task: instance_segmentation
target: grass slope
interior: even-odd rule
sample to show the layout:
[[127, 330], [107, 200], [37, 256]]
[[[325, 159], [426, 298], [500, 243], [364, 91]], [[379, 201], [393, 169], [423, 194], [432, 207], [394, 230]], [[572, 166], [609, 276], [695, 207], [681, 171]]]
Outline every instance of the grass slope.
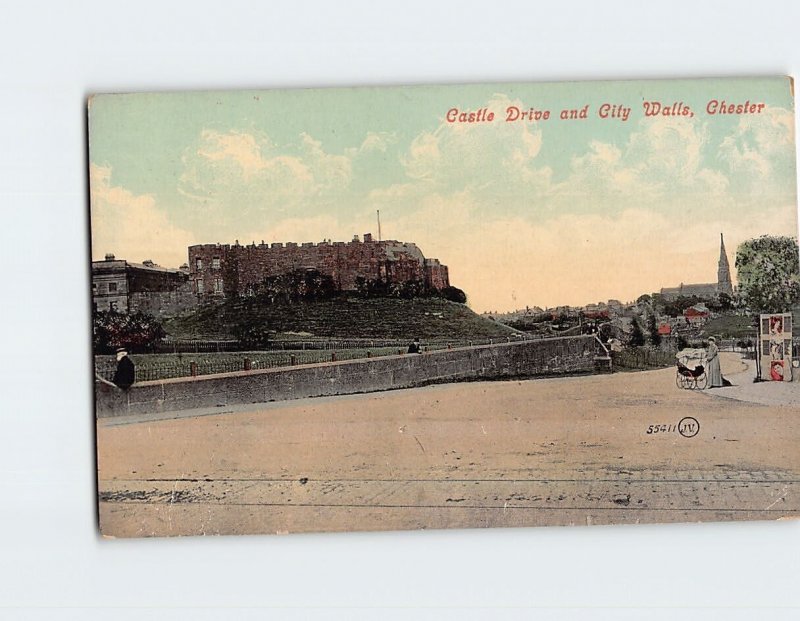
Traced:
[[731, 315], [720, 315], [720, 316], [712, 318], [703, 326], [701, 334], [705, 336], [710, 336], [715, 335], [724, 338], [739, 338], [754, 337], [756, 333], [756, 329], [753, 323], [753, 317], [749, 316]]
[[295, 332], [309, 333], [316, 337], [351, 338], [409, 338], [418, 337], [422, 339], [447, 338], [502, 338], [515, 334], [516, 330], [479, 316], [464, 305], [437, 298], [421, 298], [410, 300], [387, 298], [360, 299], [343, 296], [324, 301], [293, 304], [260, 304], [253, 298], [229, 300], [221, 304], [204, 306], [193, 313], [167, 321], [165, 328], [171, 337], [181, 339], [206, 338], [233, 338], [239, 326], [259, 326], [278, 333]]

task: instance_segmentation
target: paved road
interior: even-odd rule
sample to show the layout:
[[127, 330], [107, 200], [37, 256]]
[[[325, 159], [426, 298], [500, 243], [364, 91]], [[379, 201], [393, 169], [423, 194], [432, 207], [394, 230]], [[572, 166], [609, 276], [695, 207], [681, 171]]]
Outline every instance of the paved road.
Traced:
[[[698, 392], [677, 389], [674, 369], [643, 372], [511, 382], [464, 383], [365, 395], [293, 401], [256, 407], [166, 415], [162, 420], [104, 419], [98, 421], [100, 516], [105, 535], [132, 536], [583, 524], [750, 519], [775, 519], [800, 513], [800, 416], [793, 405], [766, 405], [728, 398], [734, 389]], [[744, 367], [734, 354], [725, 354], [722, 371], [734, 379]], [[696, 419], [699, 431], [683, 421], [687, 416]]]

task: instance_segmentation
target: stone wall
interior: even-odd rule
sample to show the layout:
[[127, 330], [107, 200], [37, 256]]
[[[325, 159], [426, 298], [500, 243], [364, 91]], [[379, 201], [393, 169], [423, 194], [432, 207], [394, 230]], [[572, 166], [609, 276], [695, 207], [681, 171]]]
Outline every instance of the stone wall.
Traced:
[[198, 300], [196, 295], [186, 289], [171, 291], [156, 291], [131, 293], [129, 297], [129, 310], [132, 314], [137, 311], [147, 313], [156, 317], [173, 317], [197, 306]]
[[448, 268], [435, 259], [426, 259], [415, 244], [389, 240], [376, 242], [367, 234], [364, 241], [341, 242], [252, 244], [248, 245], [209, 244], [190, 246], [188, 250], [190, 272], [194, 291], [207, 295], [240, 295], [263, 282], [265, 278], [304, 269], [316, 269], [321, 273], [332, 277], [338, 290], [355, 290], [359, 278], [395, 283], [418, 280], [439, 289], [449, 285]]
[[378, 391], [419, 386], [436, 383], [478, 379], [486, 380], [572, 373], [588, 373], [594, 370], [595, 341], [593, 336], [569, 337], [443, 350], [421, 354], [399, 355], [347, 361], [138, 383], [126, 392], [100, 382], [96, 383], [97, 416], [101, 417], [164, 412], [200, 408]]
[[425, 283], [428, 288], [443, 289], [449, 286], [449, 274], [447, 265], [442, 265], [438, 259], [425, 259]]

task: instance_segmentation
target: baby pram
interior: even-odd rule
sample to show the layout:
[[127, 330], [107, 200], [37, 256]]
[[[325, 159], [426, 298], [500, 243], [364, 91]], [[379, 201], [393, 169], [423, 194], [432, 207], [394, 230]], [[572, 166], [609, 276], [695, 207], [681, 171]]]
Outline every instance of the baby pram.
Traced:
[[686, 389], [706, 389], [708, 380], [705, 370], [705, 349], [684, 349], [676, 354], [677, 361], [676, 384], [679, 388]]

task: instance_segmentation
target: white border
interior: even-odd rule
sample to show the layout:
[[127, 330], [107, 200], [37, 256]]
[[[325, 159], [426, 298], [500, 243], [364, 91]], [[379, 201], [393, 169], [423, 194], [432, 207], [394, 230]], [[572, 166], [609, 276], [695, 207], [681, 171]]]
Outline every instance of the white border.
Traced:
[[221, 538], [102, 542], [96, 534], [88, 329], [89, 316], [84, 99], [91, 92], [502, 81], [800, 74], [800, 5], [792, 2], [584, 2], [538, 3], [447, 2], [337, 3], [159, 2], [16, 3], [4, 9], [0, 35], [3, 64], [0, 107], [0, 196], [4, 217], [0, 257], [4, 278], [0, 483], [0, 607], [0, 616], [35, 618], [227, 618], [234, 606], [237, 618], [530, 618], [670, 619], [677, 618], [789, 618], [797, 614], [800, 535], [799, 523], [762, 523]]

